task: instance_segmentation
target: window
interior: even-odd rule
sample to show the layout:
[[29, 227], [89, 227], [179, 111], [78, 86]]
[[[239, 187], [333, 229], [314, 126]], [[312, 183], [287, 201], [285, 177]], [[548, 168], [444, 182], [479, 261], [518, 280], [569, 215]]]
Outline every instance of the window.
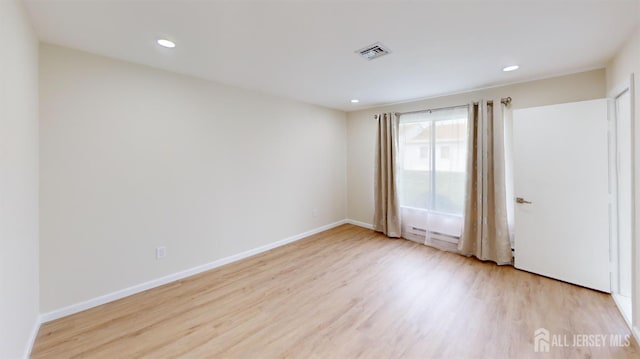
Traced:
[[400, 157], [398, 173], [400, 206], [422, 209], [430, 211], [461, 216], [464, 210], [467, 146], [467, 132], [468, 110], [466, 106], [437, 110], [429, 112], [400, 115], [399, 144], [399, 153]]
[[448, 146], [441, 146], [440, 149], [440, 159], [443, 160], [448, 160], [450, 157], [450, 147]]
[[427, 159], [431, 156], [429, 154], [431, 148], [428, 146], [421, 146], [420, 149], [420, 159]]

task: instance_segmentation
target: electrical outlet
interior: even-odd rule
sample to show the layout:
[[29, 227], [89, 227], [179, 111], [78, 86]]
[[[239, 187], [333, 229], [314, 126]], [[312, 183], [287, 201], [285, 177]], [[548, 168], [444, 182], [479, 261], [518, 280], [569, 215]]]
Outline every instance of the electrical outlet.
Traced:
[[314, 218], [318, 216], [318, 210], [317, 208], [313, 208], [312, 211], [312, 213], [311, 213]]
[[166, 257], [166, 247], [162, 246], [163, 247], [157, 247], [156, 250], [156, 259], [161, 259], [165, 257]]

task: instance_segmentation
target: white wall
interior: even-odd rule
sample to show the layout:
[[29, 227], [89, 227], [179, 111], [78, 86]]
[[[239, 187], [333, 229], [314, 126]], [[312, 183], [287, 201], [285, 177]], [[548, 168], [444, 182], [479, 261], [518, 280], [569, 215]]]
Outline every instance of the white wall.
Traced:
[[512, 109], [592, 99], [605, 97], [605, 70], [595, 70], [588, 72], [512, 85], [417, 101], [352, 112], [348, 113], [348, 212], [348, 218], [366, 223], [373, 223], [373, 158], [375, 147], [375, 122], [373, 118], [374, 114], [384, 112], [402, 112], [466, 104], [481, 99], [498, 99], [508, 96], [512, 97]]
[[33, 334], [38, 327], [38, 161], [38, 42], [29, 24], [21, 3], [13, 0], [0, 2], [0, 32], [2, 39], [0, 50], [0, 358], [19, 358], [25, 356], [30, 347]]
[[633, 300], [633, 324], [636, 337], [640, 337], [640, 244], [638, 241], [638, 234], [640, 230], [640, 166], [639, 162], [640, 158], [640, 113], [640, 27], [630, 37], [628, 41], [609, 64], [607, 68], [607, 87], [608, 91], [612, 91], [621, 84], [628, 81], [631, 74], [634, 74], [634, 78], [635, 96], [633, 100], [635, 104], [634, 118], [635, 130], [634, 138], [635, 148], [635, 239], [635, 252], [632, 259], [634, 287]]
[[[41, 180], [40, 214], [41, 244], [41, 309], [47, 312], [280, 240], [346, 218], [346, 113], [221, 85], [189, 77], [50, 45], [41, 45], [41, 103], [40, 138]], [[166, 246], [168, 255], [164, 260], [155, 260], [156, 246]], [[314, 207], [318, 214], [312, 217]]]

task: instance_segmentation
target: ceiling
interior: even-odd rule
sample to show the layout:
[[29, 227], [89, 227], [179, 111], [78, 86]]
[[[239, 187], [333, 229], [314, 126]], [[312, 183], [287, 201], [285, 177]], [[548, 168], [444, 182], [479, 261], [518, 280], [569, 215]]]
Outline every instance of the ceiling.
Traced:
[[[38, 36], [42, 41], [215, 81], [332, 108], [348, 111], [385, 104], [575, 72], [603, 67], [621, 46], [639, 21], [638, 0], [427, 0], [423, 1], [383, 0], [235, 0], [26, 0], [27, 8]], [[391, 54], [369, 61], [358, 56], [354, 51], [378, 41], [391, 50]], [[159, 37], [176, 41], [175, 49], [165, 49], [154, 43]], [[520, 71], [503, 72], [502, 67], [512, 64], [520, 64]], [[354, 98], [361, 100], [357, 105], [349, 102]]]

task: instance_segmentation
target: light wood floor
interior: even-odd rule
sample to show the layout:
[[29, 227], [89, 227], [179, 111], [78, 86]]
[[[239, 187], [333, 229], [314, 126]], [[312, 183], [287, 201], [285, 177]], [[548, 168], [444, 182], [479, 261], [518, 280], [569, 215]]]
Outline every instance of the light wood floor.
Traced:
[[97, 357], [102, 358], [349, 358], [358, 357], [381, 358], [639, 358], [640, 352], [633, 340], [630, 347], [578, 348], [552, 348], [548, 354], [533, 353], [533, 331], [542, 326], [554, 334], [566, 335], [570, 343], [574, 334], [631, 334], [609, 295], [502, 266], [498, 266], [430, 248], [405, 240], [390, 240], [372, 231], [349, 225], [339, 227], [254, 257], [45, 324], [41, 328], [32, 354], [33, 358]]

